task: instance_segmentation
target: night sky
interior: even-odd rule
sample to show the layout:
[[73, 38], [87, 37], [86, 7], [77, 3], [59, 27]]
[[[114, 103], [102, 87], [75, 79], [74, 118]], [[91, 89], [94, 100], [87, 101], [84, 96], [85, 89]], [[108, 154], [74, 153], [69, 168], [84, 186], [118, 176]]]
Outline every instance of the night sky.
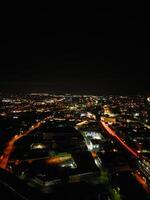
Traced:
[[19, 9], [5, 10], [0, 23], [1, 29], [0, 38], [1, 36], [0, 49], [0, 91], [5, 92], [43, 92], [58, 93], [95, 94], [99, 95], [108, 94], [129, 94], [150, 93], [150, 81], [148, 69], [150, 64], [150, 35], [149, 26], [150, 24], [147, 12], [143, 10], [126, 9], [102, 8], [45, 8], [47, 7], [29, 8], [22, 7]]

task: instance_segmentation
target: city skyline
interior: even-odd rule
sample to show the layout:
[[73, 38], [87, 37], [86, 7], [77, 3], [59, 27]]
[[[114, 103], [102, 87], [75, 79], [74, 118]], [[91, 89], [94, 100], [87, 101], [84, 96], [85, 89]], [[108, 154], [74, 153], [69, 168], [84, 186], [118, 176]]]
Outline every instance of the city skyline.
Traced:
[[[139, 199], [150, 199], [150, 148], [150, 96], [143, 95], [127, 96], [105, 95], [107, 96], [79, 95], [60, 95], [44, 93], [16, 94], [1, 94], [0, 99], [1, 108], [0, 111], [0, 130], [1, 134], [0, 147], [0, 190], [9, 200], [13, 195], [19, 199], [39, 199], [44, 200], [50, 197], [53, 199], [87, 199], [92, 200], [101, 198], [114, 200], [115, 199], [124, 200], [132, 199], [138, 195]], [[5, 190], [2, 189], [5, 184]]]
[[107, 7], [87, 8], [76, 7], [72, 8], [54, 8], [37, 3], [33, 5], [26, 3], [22, 6], [13, 2], [13, 7], [2, 7], [0, 26], [1, 30], [0, 35], [0, 188], [1, 196], [7, 199], [31, 199], [44, 200], [49, 198], [53, 200], [62, 199], [112, 200], [145, 199], [150, 199], [150, 86], [149, 69], [150, 61], [149, 57], [150, 51], [150, 29], [149, 10], [141, 7], [139, 9], [131, 6], [118, 8], [109, 4]]

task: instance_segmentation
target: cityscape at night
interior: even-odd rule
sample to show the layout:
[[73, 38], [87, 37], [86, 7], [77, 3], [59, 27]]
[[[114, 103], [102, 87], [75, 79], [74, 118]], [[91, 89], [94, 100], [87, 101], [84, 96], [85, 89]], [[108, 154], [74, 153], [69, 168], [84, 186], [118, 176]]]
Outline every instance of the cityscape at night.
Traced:
[[0, 196], [1, 200], [78, 200], [150, 200], [150, 66], [150, 28], [150, 20], [148, 6], [122, 5], [111, 5], [96, 7], [71, 7], [67, 8], [55, 7], [36, 2], [33, 6], [25, 2], [15, 5], [14, 1], [12, 6], [1, 7], [0, 34]]
[[150, 97], [142, 95], [126, 96], [113, 96], [73, 95], [69, 94], [63, 95], [52, 95], [48, 93], [29, 93], [31, 94], [15, 95], [1, 94], [0, 99], [1, 108], [0, 111], [0, 131], [1, 135], [0, 146], [0, 183], [1, 193], [4, 193], [13, 199], [61, 199], [99, 199], [123, 200], [133, 199], [137, 194], [140, 199], [150, 199], [150, 101]]

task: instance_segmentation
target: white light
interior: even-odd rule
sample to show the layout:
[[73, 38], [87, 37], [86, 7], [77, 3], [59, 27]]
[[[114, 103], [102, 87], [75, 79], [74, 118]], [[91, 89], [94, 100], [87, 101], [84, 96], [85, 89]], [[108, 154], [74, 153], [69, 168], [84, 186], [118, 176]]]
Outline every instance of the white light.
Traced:
[[13, 116], [13, 119], [18, 119], [18, 116]]
[[149, 98], [148, 96], [147, 101], [150, 102], [150, 97]]
[[44, 149], [45, 147], [45, 145], [41, 144], [32, 144], [31, 147], [31, 149]]

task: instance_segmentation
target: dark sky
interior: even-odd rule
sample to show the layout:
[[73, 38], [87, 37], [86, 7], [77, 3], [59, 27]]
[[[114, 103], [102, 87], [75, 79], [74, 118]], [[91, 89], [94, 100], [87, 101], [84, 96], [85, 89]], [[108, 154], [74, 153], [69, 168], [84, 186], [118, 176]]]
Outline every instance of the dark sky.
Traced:
[[150, 93], [150, 82], [148, 69], [150, 62], [150, 41], [149, 20], [147, 12], [143, 10], [126, 9], [102, 8], [45, 8], [47, 7], [29, 8], [22, 7], [19, 9], [6, 9], [1, 19], [0, 48], [1, 52], [0, 57], [0, 87], [1, 91], [12, 92], [45, 91], [59, 93], [69, 92], [74, 93], [105, 94], [120, 94]]

